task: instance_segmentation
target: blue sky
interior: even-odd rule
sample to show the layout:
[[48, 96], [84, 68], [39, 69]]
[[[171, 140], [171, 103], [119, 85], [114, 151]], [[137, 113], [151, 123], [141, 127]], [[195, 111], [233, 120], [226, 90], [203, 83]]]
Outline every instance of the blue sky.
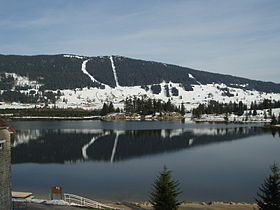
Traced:
[[69, 53], [92, 56], [105, 55], [121, 55], [129, 57], [175, 64], [202, 70], [245, 77], [260, 80], [280, 82], [280, 0], [236, 0], [232, 1], [218, 0], [81, 0], [0, 0], [0, 54], [17, 54], [24, 55]]

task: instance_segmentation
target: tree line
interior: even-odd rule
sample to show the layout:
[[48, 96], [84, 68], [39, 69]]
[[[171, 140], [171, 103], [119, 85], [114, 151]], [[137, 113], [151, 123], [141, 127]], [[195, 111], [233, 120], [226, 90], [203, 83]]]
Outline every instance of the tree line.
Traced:
[[57, 100], [61, 95], [60, 91], [55, 92], [51, 91], [44, 91], [36, 92], [35, 90], [31, 90], [27, 92], [21, 92], [18, 90], [8, 90], [0, 92], [0, 101], [7, 102], [30, 103], [55, 103]]
[[243, 104], [242, 100], [238, 103], [234, 102], [234, 103], [231, 102], [227, 104], [228, 103], [220, 103], [216, 101], [212, 101], [208, 104], [201, 104], [196, 108], [192, 110], [192, 113], [193, 117], [198, 118], [203, 114], [218, 114], [233, 113], [239, 116], [243, 115], [245, 110], [247, 110], [247, 105]]
[[142, 98], [138, 98], [134, 97], [136, 98], [130, 99], [127, 98], [124, 102], [124, 109], [116, 108], [114, 106], [112, 102], [108, 103], [104, 103], [100, 112], [102, 116], [106, 115], [110, 113], [119, 112], [124, 112], [129, 114], [134, 113], [136, 113], [142, 115], [149, 115], [157, 113], [168, 112], [178, 112], [182, 114], [183, 116], [185, 113], [185, 107], [183, 103], [178, 107], [171, 103], [171, 99], [166, 102], [159, 100], [153, 99], [147, 98], [149, 99]]
[[280, 101], [271, 100], [267, 99], [262, 100], [264, 101], [258, 103], [254, 102], [251, 103], [250, 107], [249, 107], [241, 101], [237, 102], [239, 103], [234, 102], [226, 103], [220, 103], [216, 101], [212, 101], [208, 104], [201, 104], [196, 108], [192, 110], [192, 113], [193, 117], [198, 118], [203, 114], [234, 114], [240, 116], [242, 116], [246, 110], [248, 110], [247, 114], [250, 115], [256, 116], [257, 114], [257, 110], [259, 110], [268, 109], [268, 113], [271, 117], [272, 115], [272, 108], [280, 108]]
[[183, 103], [179, 106], [178, 107], [173, 104], [172, 104], [170, 99], [166, 102], [159, 100], [153, 99], [147, 98], [149, 99], [141, 98], [136, 98], [136, 97], [132, 99], [126, 99], [124, 103], [124, 111], [127, 113], [137, 113], [141, 115], [149, 115], [157, 113], [166, 112], [178, 112], [184, 115], [185, 113], [185, 107]]

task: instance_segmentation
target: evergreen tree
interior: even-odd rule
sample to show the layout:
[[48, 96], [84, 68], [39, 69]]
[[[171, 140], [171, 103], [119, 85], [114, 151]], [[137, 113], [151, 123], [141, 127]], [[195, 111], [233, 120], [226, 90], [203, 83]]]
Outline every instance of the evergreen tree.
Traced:
[[238, 105], [238, 107], [236, 113], [237, 115], [242, 116], [244, 114], [244, 110], [245, 108], [242, 101], [240, 101]]
[[143, 112], [141, 112], [145, 115], [153, 114], [154, 113], [152, 100], [150, 98], [145, 102]]
[[126, 99], [126, 101], [124, 103], [124, 110], [126, 113], [130, 113], [134, 112], [132, 100], [130, 99]]
[[228, 113], [226, 112], [224, 119], [227, 123], [229, 120]]
[[183, 115], [185, 115], [185, 107], [183, 103], [182, 101], [180, 109], [180, 113]]
[[166, 104], [166, 110], [164, 111], [171, 112], [173, 111], [173, 108], [170, 100], [169, 98]]
[[108, 107], [108, 113], [111, 113], [115, 111], [114, 107], [112, 102], [111, 101]]
[[171, 171], [164, 167], [163, 171], [160, 174], [157, 178], [152, 187], [152, 191], [150, 195], [150, 201], [153, 207], [153, 209], [158, 210], [176, 210], [181, 203], [182, 202], [179, 202], [177, 198], [180, 193], [181, 193], [178, 188], [179, 184], [179, 182], [178, 181], [174, 181], [171, 176]]
[[248, 121], [249, 117], [247, 112], [246, 114], [245, 121]]
[[108, 105], [105, 103], [104, 103], [100, 114], [103, 116], [107, 114], [108, 114]]
[[257, 114], [257, 110], [255, 108], [253, 111], [253, 116], [256, 116]]
[[272, 116], [272, 109], [270, 107], [269, 111], [269, 115]]
[[271, 169], [272, 174], [267, 177], [264, 182], [259, 189], [261, 193], [257, 193], [259, 199], [256, 199], [257, 204], [259, 208], [259, 210], [280, 210], [280, 172], [277, 164], [272, 164]]

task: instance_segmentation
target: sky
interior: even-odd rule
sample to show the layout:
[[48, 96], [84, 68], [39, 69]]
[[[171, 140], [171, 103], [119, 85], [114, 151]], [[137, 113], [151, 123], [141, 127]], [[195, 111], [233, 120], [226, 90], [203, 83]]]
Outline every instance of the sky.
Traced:
[[37, 0], [0, 0], [0, 54], [36, 55], [41, 54], [74, 54], [92, 56], [117, 55], [178, 65], [201, 70], [244, 77], [258, 80], [280, 82], [280, 0], [274, 0], [169, 0]]

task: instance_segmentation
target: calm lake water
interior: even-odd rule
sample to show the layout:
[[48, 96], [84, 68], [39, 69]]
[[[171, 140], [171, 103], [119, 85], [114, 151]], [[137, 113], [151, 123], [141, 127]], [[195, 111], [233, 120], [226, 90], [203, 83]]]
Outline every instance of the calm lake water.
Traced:
[[13, 137], [12, 160], [12, 171], [13, 191], [32, 191], [37, 197], [45, 198], [49, 196], [50, 186], [63, 186], [65, 192], [84, 196], [95, 200], [128, 201], [142, 201], [147, 200], [151, 185], [164, 165], [173, 171], [173, 178], [180, 181], [180, 187], [183, 192], [181, 199], [185, 201], [222, 201], [253, 202], [258, 189], [269, 172], [269, 166], [276, 162], [280, 163], [280, 140], [278, 132], [263, 129], [257, 125], [194, 124], [177, 122], [118, 122], [84, 121], [18, 121], [12, 123], [18, 133]]

